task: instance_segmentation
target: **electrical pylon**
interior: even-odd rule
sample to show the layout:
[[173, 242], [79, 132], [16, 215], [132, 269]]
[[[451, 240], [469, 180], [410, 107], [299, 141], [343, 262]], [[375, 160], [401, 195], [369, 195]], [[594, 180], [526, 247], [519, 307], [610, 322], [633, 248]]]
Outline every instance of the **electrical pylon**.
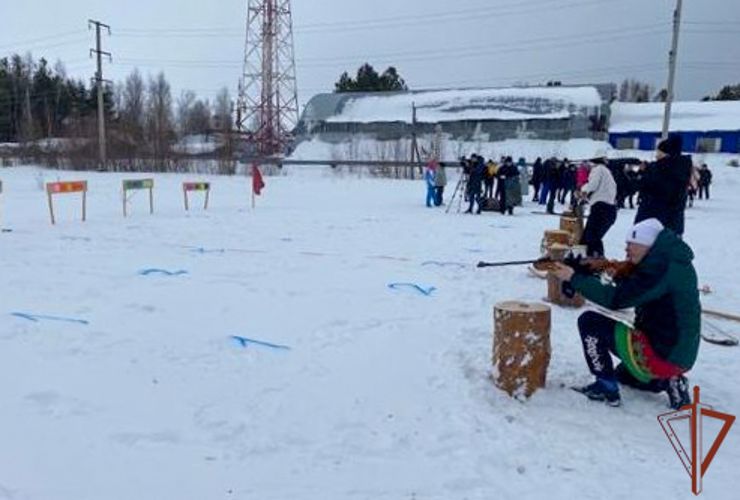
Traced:
[[252, 139], [260, 156], [270, 156], [283, 154], [292, 138], [292, 132], [298, 121], [298, 106], [291, 7], [290, 0], [247, 0], [246, 39], [243, 72], [239, 85], [239, 96], [237, 114], [237, 123], [240, 130], [247, 132]]

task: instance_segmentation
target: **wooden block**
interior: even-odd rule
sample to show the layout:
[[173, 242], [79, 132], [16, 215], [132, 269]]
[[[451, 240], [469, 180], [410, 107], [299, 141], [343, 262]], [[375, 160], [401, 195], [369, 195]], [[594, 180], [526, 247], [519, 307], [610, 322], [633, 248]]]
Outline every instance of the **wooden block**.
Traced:
[[494, 310], [493, 367], [493, 380], [495, 385], [513, 397], [529, 397], [538, 389], [544, 387], [551, 354], [550, 336], [551, 320], [551, 309], [544, 304], [515, 302], [503, 302], [495, 305]]

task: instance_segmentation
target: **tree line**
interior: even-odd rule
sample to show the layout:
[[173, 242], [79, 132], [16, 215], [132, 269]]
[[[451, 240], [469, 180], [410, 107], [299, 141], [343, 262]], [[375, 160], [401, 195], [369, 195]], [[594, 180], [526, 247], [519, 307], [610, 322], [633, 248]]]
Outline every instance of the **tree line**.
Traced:
[[[135, 68], [122, 82], [104, 85], [103, 90], [108, 152], [111, 162], [130, 163], [145, 160], [150, 166], [164, 170], [185, 153], [175, 146], [179, 140], [187, 136], [198, 135], [218, 139], [218, 157], [229, 161], [234, 150], [233, 125], [233, 103], [228, 89], [223, 88], [213, 101], [200, 98], [192, 91], [183, 91], [177, 98], [173, 97], [170, 84], [163, 72], [145, 77]], [[14, 55], [0, 59], [0, 143], [19, 143], [25, 151], [32, 151], [41, 138], [66, 138], [67, 154], [74, 155], [74, 163], [83, 162], [88, 166], [97, 162], [97, 82], [87, 82], [67, 76], [64, 65], [59, 61], [52, 67], [44, 57], [36, 61], [31, 55]]]

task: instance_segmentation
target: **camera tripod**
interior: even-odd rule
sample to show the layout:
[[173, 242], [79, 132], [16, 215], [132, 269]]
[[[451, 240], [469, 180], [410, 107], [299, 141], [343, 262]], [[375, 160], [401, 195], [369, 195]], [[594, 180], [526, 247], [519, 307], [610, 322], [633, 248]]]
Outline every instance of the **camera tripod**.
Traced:
[[455, 201], [457, 198], [457, 212], [460, 213], [463, 201], [465, 197], [465, 193], [468, 181], [468, 174], [462, 172], [456, 185], [449, 203], [446, 210], [448, 214]]

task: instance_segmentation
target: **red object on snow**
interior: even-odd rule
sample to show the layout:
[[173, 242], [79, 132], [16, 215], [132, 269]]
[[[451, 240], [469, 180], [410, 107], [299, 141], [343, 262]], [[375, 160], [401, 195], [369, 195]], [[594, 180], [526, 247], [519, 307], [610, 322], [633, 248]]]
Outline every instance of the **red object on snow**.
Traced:
[[252, 164], [252, 183], [253, 193], [257, 195], [261, 195], [261, 191], [265, 186], [265, 184], [261, 173], [259, 169], [257, 164]]

